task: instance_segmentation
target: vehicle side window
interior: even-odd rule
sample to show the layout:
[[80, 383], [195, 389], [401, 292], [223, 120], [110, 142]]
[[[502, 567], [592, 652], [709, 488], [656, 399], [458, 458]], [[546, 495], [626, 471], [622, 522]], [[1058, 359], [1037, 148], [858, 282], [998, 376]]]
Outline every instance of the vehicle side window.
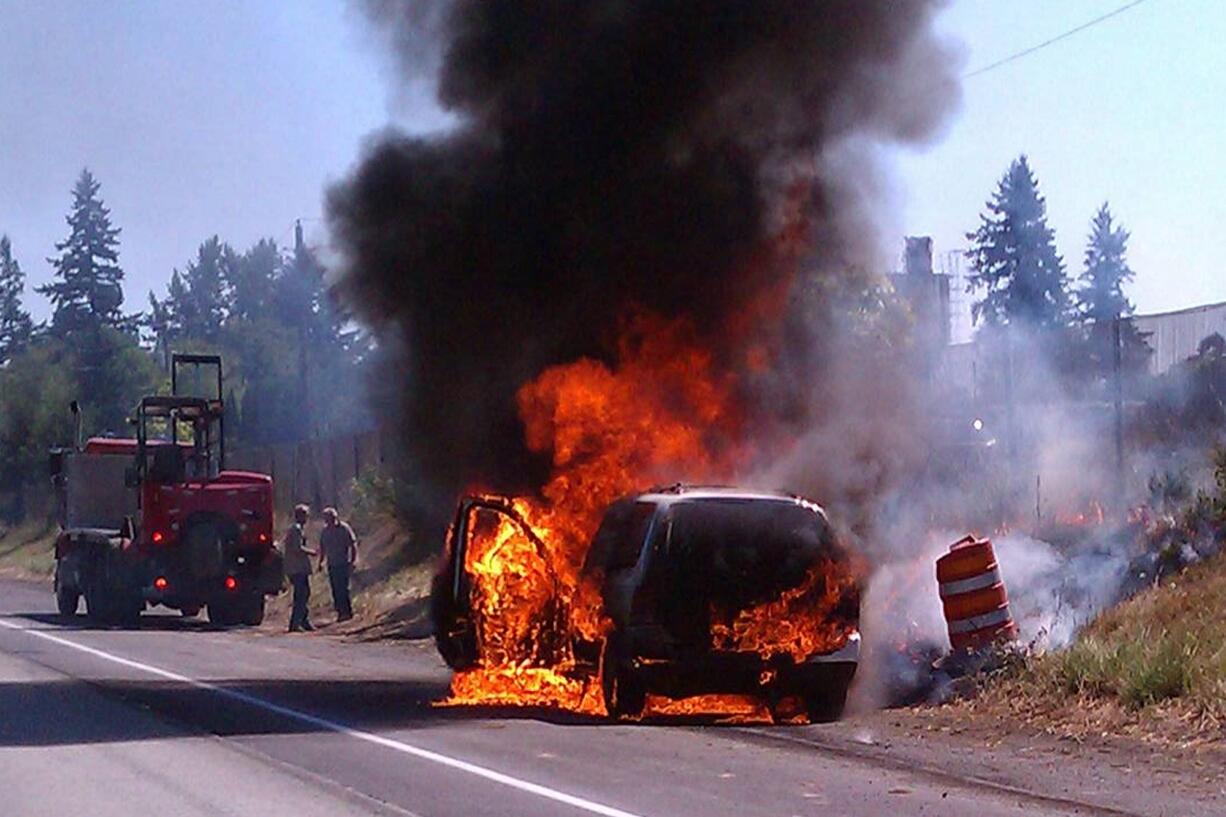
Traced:
[[646, 503], [635, 503], [623, 535], [618, 538], [613, 547], [609, 565], [610, 569], [621, 569], [634, 567], [637, 563], [644, 544], [655, 509], [653, 505]]
[[655, 508], [651, 503], [626, 502], [614, 505], [607, 512], [594, 538], [586, 560], [587, 569], [623, 569], [632, 567], [637, 563]]

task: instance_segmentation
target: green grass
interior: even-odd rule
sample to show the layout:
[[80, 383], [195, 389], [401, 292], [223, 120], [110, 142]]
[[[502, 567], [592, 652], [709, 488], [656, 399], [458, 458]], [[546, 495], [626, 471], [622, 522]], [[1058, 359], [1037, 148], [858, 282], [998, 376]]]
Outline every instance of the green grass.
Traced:
[[54, 556], [53, 549], [57, 526], [44, 520], [34, 520], [11, 527], [0, 527], [0, 574], [25, 578], [48, 578], [54, 573]]

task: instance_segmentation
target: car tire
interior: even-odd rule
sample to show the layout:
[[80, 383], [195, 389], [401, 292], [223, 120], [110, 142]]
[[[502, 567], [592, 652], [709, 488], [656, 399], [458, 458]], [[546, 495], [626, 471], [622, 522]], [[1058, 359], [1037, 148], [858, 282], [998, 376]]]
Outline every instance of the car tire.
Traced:
[[620, 652], [614, 638], [607, 639], [601, 663], [601, 676], [602, 692], [607, 713], [611, 717], [617, 719], [637, 718], [642, 715], [646, 702], [646, 688], [631, 668], [618, 656]]
[[820, 693], [810, 693], [804, 696], [805, 708], [811, 723], [825, 723], [839, 720], [844, 712], [850, 684], [850, 679], [828, 684]]

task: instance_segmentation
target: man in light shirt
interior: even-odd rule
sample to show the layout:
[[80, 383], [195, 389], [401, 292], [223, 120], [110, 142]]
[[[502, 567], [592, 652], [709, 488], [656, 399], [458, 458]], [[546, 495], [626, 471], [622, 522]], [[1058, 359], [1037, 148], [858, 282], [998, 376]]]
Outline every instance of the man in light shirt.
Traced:
[[294, 523], [287, 532], [283, 544], [283, 559], [285, 572], [291, 583], [293, 590], [293, 607], [289, 627], [289, 632], [309, 631], [314, 629], [309, 620], [308, 605], [310, 594], [309, 578], [312, 571], [311, 557], [317, 554], [316, 550], [308, 547], [305, 527], [308, 521], [310, 510], [306, 504], [300, 504], [294, 508]]

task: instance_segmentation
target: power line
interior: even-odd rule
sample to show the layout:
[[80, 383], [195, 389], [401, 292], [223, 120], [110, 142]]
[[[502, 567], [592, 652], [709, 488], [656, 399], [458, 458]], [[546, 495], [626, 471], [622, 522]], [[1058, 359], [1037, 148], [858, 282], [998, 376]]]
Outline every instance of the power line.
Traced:
[[983, 74], [1017, 60], [1063, 40], [1141, 5], [1145, 0], [1133, 0], [1133, 1], [1043, 42], [1008, 56], [995, 62], [965, 74], [962, 79], [969, 79]]

